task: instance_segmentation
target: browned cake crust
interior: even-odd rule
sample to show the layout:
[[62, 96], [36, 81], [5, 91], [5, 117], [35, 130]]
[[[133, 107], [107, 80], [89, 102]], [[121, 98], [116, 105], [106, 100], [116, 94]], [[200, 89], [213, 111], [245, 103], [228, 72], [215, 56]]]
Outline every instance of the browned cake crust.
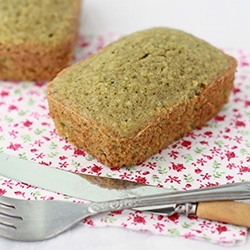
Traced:
[[[108, 166], [113, 167], [131, 166], [142, 162], [160, 150], [165, 148], [170, 144], [179, 139], [195, 128], [205, 125], [207, 120], [211, 119], [216, 113], [218, 113], [223, 105], [228, 102], [229, 95], [233, 87], [234, 75], [237, 64], [234, 58], [227, 56], [226, 70], [218, 75], [215, 80], [207, 84], [200, 84], [195, 91], [186, 101], [179, 102], [172, 106], [163, 109], [159, 115], [153, 119], [149, 118], [147, 123], [144, 122], [144, 126], [138, 130], [130, 134], [126, 133], [122, 134], [122, 130], [117, 129], [115, 132], [111, 132], [94, 120], [84, 116], [79, 109], [75, 108], [74, 104], [74, 96], [63, 99], [58, 92], [59, 87], [63, 88], [67, 81], [64, 76], [69, 74], [72, 81], [76, 80], [70, 75], [73, 70], [69, 68], [60, 73], [56, 80], [49, 83], [47, 90], [47, 94], [51, 116], [54, 120], [58, 133], [69, 140], [73, 144], [80, 148], [84, 149], [101, 162]], [[72, 106], [63, 102], [71, 100]]]
[[23, 1], [15, 0], [0, 0], [0, 11], [1, 15], [0, 22], [0, 79], [13, 81], [26, 80], [50, 80], [58, 74], [61, 70], [69, 65], [72, 59], [73, 52], [76, 41], [79, 22], [79, 16], [81, 0], [64, 1], [60, 0], [21, 0]]

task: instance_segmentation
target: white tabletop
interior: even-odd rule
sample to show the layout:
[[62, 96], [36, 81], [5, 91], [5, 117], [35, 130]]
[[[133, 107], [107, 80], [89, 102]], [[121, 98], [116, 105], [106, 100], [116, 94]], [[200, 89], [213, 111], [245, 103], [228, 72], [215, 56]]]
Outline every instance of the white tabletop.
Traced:
[[[85, 0], [83, 6], [81, 31], [87, 34], [104, 34], [108, 32], [112, 32], [122, 35], [128, 34], [135, 31], [156, 26], [166, 26], [181, 29], [197, 36], [205, 40], [218, 47], [244, 49], [250, 53], [250, 1], [246, 0], [162, 0], [128, 0], [124, 1], [114, 0]], [[62, 250], [75, 249], [92, 249], [96, 250], [129, 249], [194, 249], [226, 249], [226, 247], [218, 246], [203, 242], [173, 237], [174, 238], [155, 235], [143, 232], [135, 232], [119, 228], [98, 228], [79, 225], [66, 233], [48, 241], [32, 243], [25, 243], [15, 242], [0, 238], [0, 250], [11, 249], [25, 250], [34, 249], [58, 249]], [[250, 245], [249, 236], [246, 245], [234, 247], [234, 249], [249, 249]]]

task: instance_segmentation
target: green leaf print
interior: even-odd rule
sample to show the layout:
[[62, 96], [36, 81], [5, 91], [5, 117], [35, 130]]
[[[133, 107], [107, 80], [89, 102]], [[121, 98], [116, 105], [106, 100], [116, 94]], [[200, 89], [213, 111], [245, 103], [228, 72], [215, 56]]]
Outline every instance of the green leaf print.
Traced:
[[221, 149], [223, 147], [224, 143], [222, 140], [218, 140], [220, 141], [215, 141], [215, 144], [219, 146]]
[[215, 171], [221, 167], [221, 163], [219, 163], [215, 160], [214, 159], [212, 167], [214, 170], [212, 171]]
[[32, 106], [32, 104], [33, 106], [35, 102], [31, 97], [28, 101], [28, 105]]
[[50, 152], [48, 155], [48, 157], [53, 158], [59, 154], [59, 152]]
[[4, 120], [9, 123], [13, 122], [13, 119], [12, 118], [7, 116], [6, 114], [4, 117]]
[[213, 176], [213, 177], [217, 179], [217, 178], [221, 178], [225, 173], [226, 172], [218, 172], [218, 171], [214, 173]]
[[180, 236], [180, 231], [179, 233], [178, 229], [174, 228], [172, 229], [170, 229], [168, 230], [172, 236]]
[[117, 218], [107, 216], [107, 217], [102, 218], [101, 221], [107, 223], [113, 223], [118, 220], [117, 219]]
[[24, 135], [22, 137], [24, 143], [31, 142], [31, 136], [28, 134]]
[[18, 154], [19, 158], [20, 158], [24, 160], [28, 160], [28, 158], [25, 151], [24, 153]]
[[4, 151], [3, 147], [0, 147], [0, 153], [3, 153]]
[[40, 191], [34, 191], [36, 192], [32, 192], [31, 195], [37, 200], [41, 195]]
[[154, 155], [156, 156], [152, 156], [151, 159], [157, 162], [164, 161], [166, 161], [166, 158], [165, 157]]
[[158, 167], [158, 172], [161, 174], [167, 174], [168, 170], [167, 167], [164, 167], [164, 168], [161, 166]]
[[58, 145], [56, 144], [52, 141], [49, 146], [49, 147], [51, 150], [56, 149]]
[[85, 157], [85, 158], [87, 161], [91, 161], [95, 158], [90, 155], [88, 153]]
[[188, 228], [192, 227], [192, 225], [196, 224], [193, 222], [187, 223], [189, 222], [185, 222], [182, 224], [182, 228], [188, 229]]
[[20, 110], [18, 113], [19, 116], [23, 116], [27, 114], [29, 111], [26, 111]]
[[194, 180], [193, 176], [191, 174], [185, 175], [184, 173], [184, 180], [188, 183], [192, 183]]
[[72, 165], [75, 169], [76, 168], [80, 167], [80, 163], [73, 160], [71, 162], [71, 167]]
[[247, 155], [248, 157], [250, 154], [250, 152], [243, 148], [243, 149], [240, 150], [240, 152], [243, 156]]
[[203, 152], [206, 148], [198, 148], [198, 147], [193, 151], [198, 154], [199, 154]]
[[183, 155], [183, 157], [186, 161], [186, 163], [191, 162], [189, 161], [193, 161], [193, 158], [191, 154], [187, 154]]
[[46, 129], [40, 129], [38, 128], [34, 130], [34, 133], [37, 135], [39, 135], [46, 131]]
[[159, 177], [160, 176], [158, 176], [154, 174], [153, 176], [152, 174], [152, 181], [157, 183], [161, 183], [161, 181]]

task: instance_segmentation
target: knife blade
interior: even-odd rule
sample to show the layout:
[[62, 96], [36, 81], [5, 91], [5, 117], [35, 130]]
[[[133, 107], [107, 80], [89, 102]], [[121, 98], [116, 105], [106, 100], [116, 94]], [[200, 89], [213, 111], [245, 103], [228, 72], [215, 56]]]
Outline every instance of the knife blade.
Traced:
[[[13, 180], [20, 181], [36, 187], [43, 188], [50, 191], [57, 192], [85, 200], [97, 202], [102, 201], [146, 195], [165, 194], [168, 190], [152, 186], [144, 185], [135, 185], [135, 183], [128, 181], [124, 181], [124, 186], [120, 185], [119, 189], [113, 188], [105, 188], [97, 184], [92, 176], [73, 173], [59, 169], [42, 165], [31, 161], [20, 159], [20, 158], [2, 153], [0, 153], [0, 175], [2, 175]], [[98, 177], [100, 178], [104, 180], [107, 178], [105, 177]]]
[[[120, 180], [118, 188], [108, 188], [96, 184], [100, 184], [100, 180], [109, 180], [112, 178], [102, 177], [95, 178], [95, 176], [81, 175], [58, 169], [52, 167], [44, 166], [34, 162], [23, 160], [17, 157], [0, 153], [0, 174], [8, 178], [26, 183], [36, 187], [43, 188], [47, 190], [61, 193], [85, 200], [98, 202], [123, 198], [128, 198], [149, 195], [156, 195], [170, 193], [172, 191], [162, 188], [145, 185], [137, 185], [133, 182]], [[215, 220], [243, 226], [250, 227], [250, 205], [242, 202], [228, 201], [209, 201], [205, 202], [195, 202], [192, 207], [191, 212], [201, 218]], [[168, 214], [167, 211], [179, 211], [166, 205], [159, 205], [161, 206], [138, 208], [140, 210], [150, 210], [155, 212]]]

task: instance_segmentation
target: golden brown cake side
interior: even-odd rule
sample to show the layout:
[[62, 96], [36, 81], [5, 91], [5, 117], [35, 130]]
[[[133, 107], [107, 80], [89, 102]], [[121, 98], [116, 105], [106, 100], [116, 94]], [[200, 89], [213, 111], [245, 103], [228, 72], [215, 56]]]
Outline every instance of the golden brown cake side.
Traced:
[[125, 139], [113, 138], [108, 136], [93, 123], [80, 116], [71, 109], [54, 100], [52, 96], [48, 96], [50, 110], [50, 114], [54, 121], [57, 130], [60, 135], [76, 146], [85, 150], [99, 161], [108, 166], [113, 167], [131, 166], [141, 163], [161, 149], [165, 148], [170, 144], [179, 139], [195, 128], [205, 125], [208, 120], [218, 113], [223, 105], [228, 102], [228, 98], [233, 87], [234, 74], [235, 70], [235, 63], [233, 62], [231, 70], [222, 77], [213, 83], [198, 96], [196, 96], [185, 106], [181, 105], [173, 109], [171, 113], [164, 115], [149, 125], [135, 137]]
[[58, 72], [69, 65], [72, 59], [74, 47], [76, 42], [79, 23], [79, 16], [81, 0], [64, 1], [60, 0], [25, 0], [21, 1], [17, 0], [0, 0], [0, 11], [1, 15], [0, 24], [0, 79], [15, 81], [24, 80], [50, 80], [56, 76]]
[[[156, 61], [157, 56], [152, 57], [153, 65], [149, 65], [148, 74], [152, 73], [152, 82], [147, 74], [145, 80], [138, 82], [138, 89], [134, 92], [135, 98], [127, 95], [128, 90], [117, 98], [121, 84], [116, 87], [114, 93], [108, 86], [113, 86], [116, 81], [112, 70], [104, 72], [104, 76], [93, 71], [93, 78], [87, 76], [88, 70], [95, 70], [95, 59], [100, 60], [104, 54], [114, 46], [110, 46], [91, 58], [62, 71], [47, 87], [47, 92], [50, 114], [54, 121], [59, 134], [78, 147], [82, 148], [107, 166], [114, 167], [130, 166], [140, 163], [186, 134], [195, 128], [202, 126], [217, 113], [228, 100], [231, 91], [233, 87], [234, 75], [237, 63], [235, 59], [214, 50], [215, 54], [219, 54], [219, 61], [222, 56], [224, 70], [207, 74], [214, 74], [213, 81], [209, 77], [196, 83], [197, 76], [201, 65], [192, 63], [194, 78], [189, 75], [181, 82], [179, 74], [165, 85], [169, 77], [174, 75], [179, 66], [181, 71], [183, 63], [188, 62], [194, 54], [188, 50], [182, 51], [185, 56], [180, 62], [181, 66], [177, 63], [170, 71], [171, 63], [165, 67], [160, 64], [160, 71], [151, 71], [151, 66], [158, 65]], [[92, 93], [83, 92], [84, 87], [95, 87], [94, 80], [100, 76], [104, 78], [97, 80], [97, 89]], [[141, 88], [146, 100], [138, 105], [137, 100]], [[159, 100], [161, 107], [149, 105], [149, 110], [146, 102]], [[148, 32], [157, 33], [164, 36], [165, 29], [158, 29]], [[113, 103], [117, 110], [113, 109], [110, 116], [106, 113]], [[134, 109], [127, 108], [128, 99], [134, 103]], [[217, 66], [218, 62], [210, 61], [204, 69], [205, 73], [211, 63]], [[111, 75], [113, 80], [106, 85], [104, 79]], [[129, 86], [130, 80], [126, 75], [124, 86]], [[143, 70], [139, 66], [133, 70], [139, 73]], [[146, 114], [140, 122], [141, 109]], [[89, 110], [99, 110], [89, 116]], [[152, 95], [147, 95], [151, 90], [150, 84], [153, 84]], [[174, 47], [174, 51], [178, 57], [179, 51]], [[170, 30], [170, 34], [179, 35], [174, 31]], [[148, 45], [148, 39], [144, 39], [145, 32], [142, 37]], [[90, 103], [98, 102], [93, 108]], [[138, 46], [144, 46], [140, 39]], [[138, 119], [133, 120], [133, 112]], [[171, 99], [174, 92], [176, 100]], [[123, 122], [126, 117], [128, 125]], [[103, 103], [110, 107], [102, 107]], [[120, 112], [124, 115], [121, 120]], [[163, 77], [158, 75], [163, 72]], [[111, 68], [117, 68], [113, 64]], [[133, 59], [128, 57], [129, 62]], [[203, 43], [198, 40], [198, 44]], [[165, 93], [161, 92], [165, 89]]]

